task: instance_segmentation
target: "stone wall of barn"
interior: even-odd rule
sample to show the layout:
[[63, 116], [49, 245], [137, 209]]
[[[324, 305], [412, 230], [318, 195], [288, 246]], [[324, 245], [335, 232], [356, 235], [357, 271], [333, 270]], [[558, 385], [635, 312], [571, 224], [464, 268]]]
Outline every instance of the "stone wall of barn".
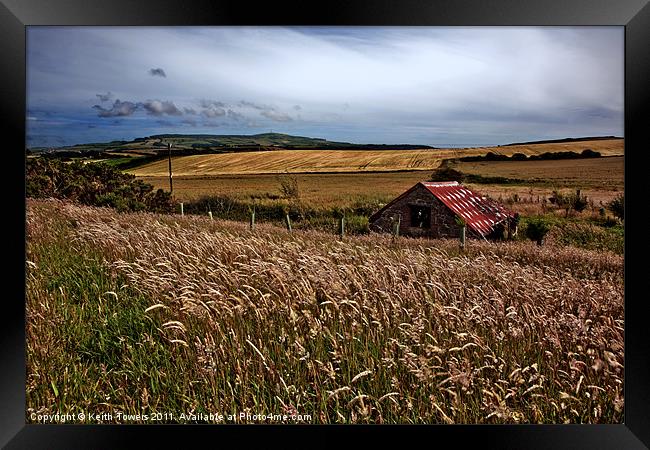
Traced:
[[[428, 190], [423, 185], [417, 185], [413, 190], [390, 206], [371, 222], [370, 229], [376, 232], [392, 233], [394, 220], [401, 214], [400, 229], [400, 235], [406, 236], [436, 238], [451, 237], [458, 238], [461, 230], [455, 221], [455, 214]], [[418, 206], [423, 206], [431, 208], [431, 228], [420, 228], [411, 223], [411, 205]], [[467, 228], [467, 236], [469, 237], [471, 231]]]

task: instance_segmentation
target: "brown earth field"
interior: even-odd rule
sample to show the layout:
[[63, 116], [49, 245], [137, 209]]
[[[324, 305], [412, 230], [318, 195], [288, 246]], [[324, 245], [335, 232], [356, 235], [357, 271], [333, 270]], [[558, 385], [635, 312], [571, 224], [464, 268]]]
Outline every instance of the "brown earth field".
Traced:
[[585, 159], [562, 160], [520, 161], [463, 162], [454, 164], [454, 168], [464, 173], [480, 175], [490, 177], [503, 177], [522, 180], [542, 184], [560, 184], [565, 187], [590, 188], [622, 190], [624, 179], [624, 156], [616, 157]]
[[475, 188], [486, 195], [499, 200], [518, 198], [512, 208], [523, 214], [539, 213], [540, 198], [547, 198], [556, 190], [563, 193], [573, 192], [577, 189], [596, 205], [606, 204], [624, 191], [624, 156], [602, 158], [567, 160], [470, 162], [457, 163], [453, 166], [464, 173], [477, 174], [487, 177], [502, 177], [522, 180], [526, 183], [508, 184], [488, 184], [474, 185]]
[[[624, 141], [619, 139], [561, 143], [537, 144], [461, 149], [383, 150], [286, 150], [181, 156], [173, 159], [173, 171], [176, 176], [205, 176], [245, 174], [310, 173], [329, 173], [392, 171], [407, 170], [430, 170], [438, 167], [442, 159], [481, 155], [491, 152], [506, 155], [521, 153], [528, 155], [539, 154], [547, 152], [573, 151], [579, 153], [586, 149], [590, 149], [599, 152], [604, 156], [620, 156], [624, 154]], [[161, 160], [130, 170], [135, 176], [164, 177], [168, 172], [168, 164], [166, 160]]]

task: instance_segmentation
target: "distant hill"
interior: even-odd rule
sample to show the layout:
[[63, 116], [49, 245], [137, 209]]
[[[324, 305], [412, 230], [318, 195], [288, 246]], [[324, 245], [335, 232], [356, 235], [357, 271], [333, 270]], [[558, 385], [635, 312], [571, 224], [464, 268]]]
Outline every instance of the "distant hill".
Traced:
[[[128, 141], [119, 140], [102, 143], [90, 143], [52, 148], [38, 147], [28, 148], [30, 154], [48, 154], [54, 157], [114, 158], [132, 156], [160, 157], [167, 154], [167, 144], [171, 142], [173, 154], [179, 156], [257, 151], [296, 150], [413, 150], [442, 149], [425, 145], [401, 144], [357, 144], [346, 142], [331, 141], [321, 138], [315, 138], [277, 133], [263, 133], [252, 135], [173, 134], [161, 134], [138, 138]], [[489, 148], [498, 148], [547, 144], [565, 145], [583, 142], [622, 140], [623, 138], [612, 136], [569, 138], [553, 140], [545, 140], [506, 144]]]
[[606, 140], [619, 139], [623, 139], [622, 137], [612, 136], [600, 136], [598, 137], [589, 137], [571, 138], [567, 138], [552, 140], [544, 140], [524, 142], [517, 143], [513, 143], [502, 145], [505, 146], [527, 145], [534, 144], [559, 143], [579, 142], [583, 141]]
[[176, 154], [219, 153], [237, 151], [250, 151], [284, 149], [290, 150], [295, 149], [307, 150], [311, 149], [330, 150], [365, 150], [434, 149], [425, 145], [399, 144], [358, 144], [330, 141], [320, 138], [314, 138], [277, 133], [264, 133], [254, 135], [161, 134], [140, 138], [129, 141], [113, 141], [105, 143], [93, 143], [62, 147], [52, 149], [40, 147], [31, 148], [30, 151], [34, 153], [49, 151], [77, 154], [81, 153], [114, 152], [128, 152], [153, 153], [166, 148], [168, 143], [172, 143], [172, 148]]

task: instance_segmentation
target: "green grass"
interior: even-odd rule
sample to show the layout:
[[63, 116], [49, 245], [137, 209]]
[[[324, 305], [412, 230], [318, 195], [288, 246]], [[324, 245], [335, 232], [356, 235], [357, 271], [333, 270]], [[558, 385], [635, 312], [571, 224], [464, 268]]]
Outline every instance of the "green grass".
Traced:
[[136, 168], [149, 163], [166, 158], [163, 156], [135, 156], [133, 157], [113, 158], [109, 158], [101, 161], [104, 163], [117, 169], [124, 170]]
[[[28, 291], [27, 320], [28, 345], [27, 354], [27, 405], [41, 405], [40, 413], [67, 413], [113, 411], [117, 401], [122, 412], [135, 414], [155, 410], [184, 410], [190, 406], [185, 400], [190, 389], [191, 372], [186, 370], [188, 354], [181, 349], [170, 345], [160, 330], [163, 319], [160, 314], [144, 314], [144, 310], [152, 304], [151, 300], [126, 285], [124, 278], [110, 273], [99, 253], [88, 247], [77, 248], [70, 245], [68, 232], [70, 224], [57, 223], [54, 238], [29, 246], [28, 259], [36, 264], [37, 270], [29, 265], [27, 287]], [[87, 423], [97, 423], [87, 419]]]
[[[197, 339], [214, 326], [193, 314], [184, 315], [161, 308], [145, 313], [146, 309], [157, 301], [128, 285], [127, 279], [109, 269], [104, 254], [91, 245], [70, 243], [72, 234], [79, 225], [75, 220], [69, 221], [57, 217], [29, 237], [27, 279], [27, 422], [32, 423], [32, 414], [86, 414], [86, 418], [74, 423], [98, 423], [97, 419], [88, 417], [88, 412], [112, 414], [111, 423], [129, 422], [116, 418], [116, 412], [144, 417], [130, 422], [199, 423], [206, 420], [182, 419], [179, 414], [214, 413], [233, 414], [232, 424], [238, 421], [236, 414], [255, 406], [254, 413], [280, 414], [284, 407], [274, 394], [274, 386], [252, 380], [244, 385], [229, 375], [232, 367], [224, 367], [208, 376], [212, 349], [195, 345]], [[244, 312], [235, 325], [238, 335], [256, 334], [260, 330], [265, 330], [266, 339], [272, 340], [278, 330], [262, 325]], [[166, 322], [183, 319], [184, 334], [178, 337]], [[155, 414], [168, 411], [176, 413], [172, 419], [164, 416], [157, 422]], [[229, 345], [242, 345], [228, 335]], [[191, 344], [187, 347], [175, 338]], [[219, 404], [218, 412], [212, 405]]]
[[184, 203], [184, 210], [185, 214], [207, 215], [210, 210], [214, 218], [246, 222], [250, 221], [252, 211], [255, 209], [255, 219], [257, 223], [271, 223], [276, 225], [285, 226], [286, 215], [289, 214], [293, 229], [310, 230], [317, 230], [338, 233], [340, 229], [340, 219], [343, 215], [345, 219], [345, 232], [351, 234], [367, 234], [369, 230], [368, 219], [372, 213], [380, 208], [382, 204], [379, 200], [369, 197], [356, 197], [348, 201], [348, 206], [342, 207], [318, 207], [294, 198], [284, 198], [280, 196], [249, 196], [242, 198], [226, 195], [219, 196], [204, 196], [194, 201]]
[[540, 216], [522, 217], [519, 226], [518, 239], [526, 239], [526, 228], [531, 221], [542, 220], [550, 226], [545, 242], [563, 246], [571, 246], [588, 250], [607, 251], [622, 255], [624, 251], [624, 227], [622, 223], [611, 224], [607, 221], [588, 218], [564, 218], [549, 214]]

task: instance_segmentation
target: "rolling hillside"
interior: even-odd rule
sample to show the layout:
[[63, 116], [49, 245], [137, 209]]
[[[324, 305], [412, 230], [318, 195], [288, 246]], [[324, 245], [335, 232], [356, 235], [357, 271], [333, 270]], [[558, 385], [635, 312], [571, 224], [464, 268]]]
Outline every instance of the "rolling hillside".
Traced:
[[[290, 135], [279, 133], [264, 133], [253, 135], [217, 135], [199, 134], [195, 135], [171, 134], [163, 134], [140, 138], [129, 141], [113, 141], [105, 143], [91, 143], [55, 148], [55, 152], [125, 152], [148, 153], [167, 148], [167, 144], [172, 143], [174, 150], [213, 151], [227, 151], [281, 148], [288, 149], [373, 149], [377, 150], [390, 149], [404, 149], [433, 148], [425, 145], [398, 144], [394, 145], [380, 144], [359, 144], [344, 142], [329, 141], [325, 139]], [[30, 149], [33, 153], [39, 153], [48, 149], [38, 147]]]

